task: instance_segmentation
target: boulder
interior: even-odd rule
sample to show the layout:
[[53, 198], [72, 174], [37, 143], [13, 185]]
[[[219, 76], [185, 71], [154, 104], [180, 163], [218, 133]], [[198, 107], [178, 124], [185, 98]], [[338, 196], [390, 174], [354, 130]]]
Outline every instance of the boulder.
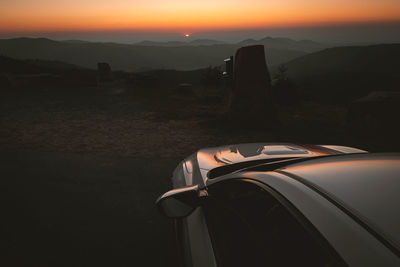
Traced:
[[3, 90], [7, 90], [11, 88], [11, 83], [8, 77], [9, 76], [4, 75], [0, 75], [0, 91]]
[[104, 62], [100, 62], [97, 64], [98, 76], [99, 82], [113, 81], [113, 77], [110, 65], [108, 63]]
[[347, 124], [348, 128], [356, 140], [374, 145], [380, 149], [384, 149], [383, 145], [390, 144], [386, 149], [394, 150], [393, 144], [400, 144], [399, 140], [400, 130], [398, 123], [398, 116], [400, 113], [400, 92], [382, 91], [374, 91], [368, 95], [355, 101], [350, 104], [347, 115]]

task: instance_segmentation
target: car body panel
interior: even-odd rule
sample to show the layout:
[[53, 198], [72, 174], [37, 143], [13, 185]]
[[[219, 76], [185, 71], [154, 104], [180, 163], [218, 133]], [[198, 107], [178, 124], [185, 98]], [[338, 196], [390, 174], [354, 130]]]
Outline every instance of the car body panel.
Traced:
[[400, 196], [399, 192], [400, 186], [400, 154], [367, 154], [347, 155], [331, 158], [321, 158], [287, 166], [279, 171], [298, 177], [311, 186], [322, 192], [350, 212], [369, 228], [383, 238], [399, 251], [400, 249], [400, 208], [398, 203], [400, 203]]
[[203, 212], [202, 208], [198, 207], [191, 215], [187, 217], [187, 221], [186, 222], [188, 230], [191, 234], [187, 236], [190, 252], [190, 257], [192, 261], [192, 266], [195, 267], [204, 267], [202, 266], [216, 267], [217, 265], [211, 240], [209, 234], [208, 229]]
[[339, 209], [332, 203], [319, 194], [302, 183], [283, 174], [272, 172], [263, 173], [259, 172], [244, 172], [226, 176], [216, 181], [209, 181], [210, 186], [223, 180], [236, 179], [249, 179], [263, 183], [280, 194], [299, 210], [335, 249], [344, 260], [351, 266], [400, 266], [400, 259], [364, 228], [345, 213]]

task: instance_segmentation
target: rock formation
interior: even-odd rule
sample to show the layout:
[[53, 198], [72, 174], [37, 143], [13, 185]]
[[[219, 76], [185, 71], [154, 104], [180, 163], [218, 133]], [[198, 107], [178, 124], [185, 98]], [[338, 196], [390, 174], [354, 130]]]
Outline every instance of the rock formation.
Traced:
[[229, 111], [230, 119], [236, 121], [253, 123], [260, 120], [274, 122], [276, 121], [276, 114], [272, 97], [272, 92], [271, 79], [265, 59], [264, 45], [255, 45], [240, 48], [236, 51], [233, 74], [233, 81], [230, 92], [229, 103]]

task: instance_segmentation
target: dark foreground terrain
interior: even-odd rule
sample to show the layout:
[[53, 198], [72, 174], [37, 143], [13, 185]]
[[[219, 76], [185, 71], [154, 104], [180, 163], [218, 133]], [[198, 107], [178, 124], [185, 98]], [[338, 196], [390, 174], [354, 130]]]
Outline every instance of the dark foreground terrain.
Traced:
[[226, 91], [221, 84], [209, 84], [204, 85], [178, 86], [173, 82], [164, 81], [157, 85], [143, 87], [117, 83], [88, 88], [19, 88], [2, 91], [0, 101], [0, 161], [1, 193], [1, 266], [173, 266], [177, 264], [172, 222], [160, 217], [153, 203], [158, 196], [169, 189], [171, 172], [181, 159], [202, 147], [244, 142], [268, 141], [353, 145], [361, 148], [381, 151], [392, 145], [379, 143], [352, 137], [346, 129], [346, 107], [303, 101], [294, 105], [279, 105], [279, 124], [273, 125], [267, 120], [258, 122], [249, 128], [234, 122], [228, 124], [223, 121], [223, 114], [226, 109]]
[[[154, 203], [158, 196], [169, 189], [171, 173], [182, 157], [207, 144], [215, 145], [219, 142], [199, 124], [199, 119], [178, 110], [165, 113], [167, 101], [150, 101], [148, 96], [140, 96], [120, 88], [108, 88], [38, 89], [17, 89], [4, 92], [1, 99], [0, 142], [1, 212], [1, 239], [0, 243], [2, 254], [0, 265], [9, 266], [177, 266], [172, 222], [164, 219], [156, 211]], [[192, 110], [202, 109], [201, 105]]]
[[1, 244], [2, 256], [0, 262], [1, 266], [176, 266], [176, 260], [172, 224], [159, 216], [153, 204], [157, 196], [169, 188], [169, 174], [176, 163], [177, 159], [144, 159], [129, 157], [101, 157], [70, 153], [28, 151], [24, 150], [0, 150], [2, 187], [1, 192]]

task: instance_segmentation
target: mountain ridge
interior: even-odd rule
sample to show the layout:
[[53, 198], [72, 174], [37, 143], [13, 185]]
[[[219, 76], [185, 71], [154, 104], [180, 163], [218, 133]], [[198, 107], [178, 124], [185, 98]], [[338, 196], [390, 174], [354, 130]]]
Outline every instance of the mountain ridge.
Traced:
[[[0, 39], [0, 54], [19, 59], [31, 59], [52, 60], [61, 61], [87, 68], [96, 68], [98, 62], [108, 62], [114, 70], [137, 71], [144, 70], [165, 69], [192, 70], [212, 66], [219, 66], [223, 64], [223, 60], [231, 55], [235, 55], [236, 50], [242, 46], [238, 44], [189, 45], [176, 47], [162, 46], [148, 46], [127, 44], [90, 42], [69, 42], [57, 41], [45, 38], [25, 38], [4, 39]], [[278, 45], [274, 47], [266, 47], [267, 64], [271, 65], [275, 65], [283, 63], [308, 53], [294, 47], [287, 46], [280, 49]], [[206, 40], [192, 40], [198, 44], [208, 42], [207, 38]], [[308, 50], [315, 50], [315, 47]]]
[[385, 44], [365, 46], [349, 46], [329, 48], [299, 57], [283, 64], [287, 69], [287, 75], [306, 95], [310, 95], [319, 100], [335, 103], [348, 103], [373, 91], [400, 91], [400, 76], [398, 73], [400, 69], [400, 44]]

